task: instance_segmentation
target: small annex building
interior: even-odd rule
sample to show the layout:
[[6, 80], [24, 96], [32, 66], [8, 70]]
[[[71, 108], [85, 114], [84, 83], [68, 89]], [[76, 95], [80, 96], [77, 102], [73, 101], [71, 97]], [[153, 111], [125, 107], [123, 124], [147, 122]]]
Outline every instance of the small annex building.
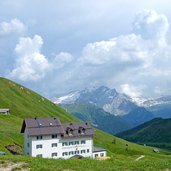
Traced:
[[82, 122], [72, 123], [61, 124], [59, 118], [29, 118], [24, 120], [22, 125], [21, 132], [22, 133], [24, 133], [24, 153], [25, 155], [29, 155], [34, 157], [53, 158], [62, 158], [66, 159], [75, 157], [80, 158], [85, 157], [96, 158], [97, 156], [106, 157], [106, 150], [98, 147], [98, 148], [93, 146], [93, 141], [94, 131], [90, 124], [86, 122]]
[[6, 115], [10, 114], [10, 110], [9, 109], [1, 108], [0, 109], [0, 114], [5, 115]]

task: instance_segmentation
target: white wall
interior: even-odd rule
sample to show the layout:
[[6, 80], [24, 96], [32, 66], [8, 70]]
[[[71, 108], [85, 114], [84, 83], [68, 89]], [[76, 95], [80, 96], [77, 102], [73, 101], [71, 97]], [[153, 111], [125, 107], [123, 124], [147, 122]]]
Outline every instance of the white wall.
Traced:
[[[91, 137], [86, 137], [88, 138], [83, 137], [85, 138], [80, 138], [68, 139], [64, 139], [60, 142], [64, 142], [77, 141], [81, 142], [81, 140], [85, 140], [86, 142], [86, 144], [72, 145], [70, 146], [61, 146], [61, 148], [63, 152], [66, 151], [64, 152], [75, 151], [79, 151], [79, 153], [78, 155], [81, 155], [84, 157], [92, 157], [92, 151], [93, 145], [93, 141]], [[66, 156], [60, 156], [63, 158], [69, 158], [75, 155], [74, 153], [74, 155]], [[86, 153], [82, 153], [82, 155], [81, 152], [80, 154], [81, 150], [86, 150]], [[89, 149], [89, 152], [87, 152], [87, 149]], [[60, 144], [62, 145], [62, 143]]]
[[[26, 135], [25, 141], [26, 139], [25, 146], [25, 155], [32, 147], [32, 152], [29, 154], [34, 157], [35, 157], [39, 154], [42, 154], [42, 157], [45, 158], [52, 158], [52, 153], [58, 152], [57, 153], [57, 157], [54, 158], [64, 158], [66, 159], [71, 157], [75, 155], [76, 154], [72, 154], [63, 156], [63, 152], [77, 151], [81, 152], [81, 150], [86, 150], [86, 153], [80, 154], [78, 155], [82, 155], [84, 157], [92, 157], [92, 153], [93, 141], [91, 137], [78, 138], [62, 139], [59, 135], [57, 139], [52, 139], [51, 135], [49, 136], [43, 136], [43, 139], [39, 140], [37, 140], [37, 137], [30, 137], [30, 141], [31, 141], [29, 150], [27, 147], [27, 144], [28, 140]], [[86, 144], [72, 145], [66, 146], [62, 146], [63, 141], [64, 142], [77, 141], [81, 142], [81, 140], [85, 140], [86, 142]], [[41, 143], [42, 147], [43, 148], [37, 149], [36, 150], [36, 145], [40, 145]], [[51, 147], [52, 143], [57, 143], [57, 147]], [[87, 154], [87, 149], [89, 149], [89, 151]]]
[[[98, 152], [93, 152], [93, 158], [96, 158], [96, 155], [101, 157], [106, 157], [106, 151], [102, 151]], [[102, 155], [103, 155], [104, 156], [102, 156]]]
[[[53, 153], [57, 152], [58, 154], [57, 158], [58, 157], [59, 157], [60, 152], [60, 148], [59, 139], [52, 139], [51, 136], [43, 136], [42, 135], [43, 139], [39, 140], [38, 141], [36, 137], [32, 137], [32, 156], [35, 157], [39, 154], [42, 154], [42, 157], [45, 158], [51, 158], [52, 153]], [[52, 145], [51, 147], [52, 143], [57, 143], [57, 147], [52, 147]], [[42, 148], [37, 149], [36, 146], [38, 145], [42, 145]]]

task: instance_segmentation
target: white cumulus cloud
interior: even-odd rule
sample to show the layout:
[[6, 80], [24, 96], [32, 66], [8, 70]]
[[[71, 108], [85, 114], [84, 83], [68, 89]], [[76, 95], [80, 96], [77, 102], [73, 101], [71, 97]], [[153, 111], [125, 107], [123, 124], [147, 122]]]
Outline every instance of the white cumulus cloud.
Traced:
[[53, 64], [54, 69], [56, 69], [61, 68], [70, 63], [73, 61], [73, 57], [70, 53], [66, 52], [60, 52], [60, 53], [56, 55], [54, 59]]
[[41, 47], [43, 43], [43, 41], [41, 37], [37, 35], [35, 35], [33, 39], [29, 37], [22, 37], [19, 42], [16, 46], [15, 51], [17, 55], [15, 68], [11, 71], [10, 76], [11, 76], [24, 81], [30, 81], [28, 80], [36, 81], [44, 77], [49, 69], [50, 68], [50, 64], [47, 59], [41, 52]]
[[56, 54], [55, 61], [57, 62], [60, 61], [58, 62], [68, 63], [72, 61], [73, 60], [73, 56], [69, 53], [65, 52], [63, 52], [59, 53], [57, 56]]
[[19, 20], [20, 19], [15, 18], [13, 19], [9, 22], [1, 22], [0, 25], [0, 35], [8, 35], [13, 33], [17, 33], [19, 34], [25, 32], [27, 29], [26, 25]]
[[[167, 92], [168, 84], [170, 83], [171, 71], [170, 65], [171, 57], [171, 45], [166, 41], [167, 33], [169, 28], [169, 24], [166, 16], [162, 14], [158, 14], [156, 11], [150, 10], [144, 10], [137, 14], [133, 23], [133, 32], [129, 34], [111, 38], [112, 39], [99, 41], [100, 42], [89, 43], [83, 48], [81, 57], [76, 61], [74, 65], [63, 70], [63, 78], [65, 78], [64, 75], [68, 75], [68, 71], [70, 73], [70, 77], [62, 81], [72, 82], [73, 87], [75, 83], [76, 90], [80, 87], [93, 85], [97, 86], [102, 84], [120, 89], [125, 93], [133, 97], [140, 96], [142, 90], [147, 92], [141, 95], [145, 96], [149, 96], [149, 94], [155, 94], [154, 87], [158, 86], [165, 89]], [[162, 82], [167, 80], [167, 84]], [[73, 80], [77, 80], [78, 81], [73, 83]]]
[[140, 12], [137, 15], [133, 24], [133, 32], [137, 34], [139, 34], [145, 39], [152, 39], [158, 41], [158, 43], [163, 45], [164, 44], [166, 40], [164, 39], [167, 37], [165, 37], [167, 33], [169, 28], [169, 24], [168, 20], [166, 16], [162, 14], [158, 14], [156, 11], [152, 10], [144, 10]]
[[94, 65], [107, 64], [111, 65], [111, 64], [119, 66], [119, 65], [128, 64], [127, 66], [130, 64], [139, 65], [137, 64], [142, 63], [142, 61], [146, 59], [146, 57], [144, 53], [146, 51], [145, 46], [146, 46], [144, 40], [139, 36], [134, 35], [136, 34], [130, 34], [128, 35], [127, 35], [116, 37], [106, 41], [96, 42], [94, 43], [90, 43], [84, 47], [83, 51], [83, 55], [80, 60], [81, 62]]
[[[42, 38], [39, 36], [34, 36], [34, 38], [27, 37], [21, 38], [15, 49], [17, 55], [15, 68], [11, 72], [11, 76], [12, 76], [21, 80], [39, 80], [47, 75], [45, 79], [48, 85], [43, 87], [49, 86], [52, 93], [56, 90], [56, 86], [57, 84], [61, 92], [93, 86], [105, 85], [110, 87], [114, 87], [119, 90], [133, 97], [137, 97], [142, 96], [147, 97], [161, 93], [170, 91], [171, 79], [171, 69], [170, 65], [171, 57], [171, 46], [169, 41], [167, 41], [167, 33], [169, 29], [169, 23], [167, 17], [163, 14], [158, 13], [153, 10], [143, 10], [137, 14], [133, 23], [129, 34], [113, 37], [107, 40], [103, 40], [86, 44], [81, 51], [79, 58], [67, 52], [62, 52], [58, 54], [50, 61], [41, 53], [41, 49], [43, 42]], [[163, 90], [162, 92], [157, 90]]]
[[119, 87], [121, 88], [121, 93], [122, 91], [125, 95], [126, 94], [131, 97], [140, 97], [142, 94], [139, 88], [138, 88], [134, 86], [132, 86], [128, 84], [123, 84]]

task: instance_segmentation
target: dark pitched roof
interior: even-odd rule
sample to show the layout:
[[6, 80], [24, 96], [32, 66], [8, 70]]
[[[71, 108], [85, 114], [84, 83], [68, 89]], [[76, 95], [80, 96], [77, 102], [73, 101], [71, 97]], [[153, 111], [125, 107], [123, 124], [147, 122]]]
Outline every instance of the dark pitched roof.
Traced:
[[28, 131], [28, 135], [32, 136], [43, 135], [47, 135], [58, 134], [62, 135], [63, 138], [80, 137], [88, 136], [92, 136], [94, 135], [94, 131], [89, 123], [85, 122], [72, 123], [62, 124], [58, 118], [32, 118], [28, 119], [25, 119], [22, 126], [21, 133], [24, 133], [26, 127]]
[[50, 126], [50, 122], [52, 126], [61, 126], [61, 123], [59, 119], [57, 118], [28, 118], [30, 119], [26, 119], [24, 120], [26, 124], [27, 128], [34, 128], [42, 126], [42, 127], [46, 127]]
[[91, 151], [95, 152], [99, 152], [106, 151], [106, 149], [98, 147], [93, 146], [93, 150]]
[[28, 118], [30, 119], [26, 119], [23, 121], [22, 130], [21, 128], [21, 133], [24, 133], [26, 126], [28, 130], [28, 134], [31, 136], [41, 135], [58, 134], [64, 133], [60, 120], [57, 118]]

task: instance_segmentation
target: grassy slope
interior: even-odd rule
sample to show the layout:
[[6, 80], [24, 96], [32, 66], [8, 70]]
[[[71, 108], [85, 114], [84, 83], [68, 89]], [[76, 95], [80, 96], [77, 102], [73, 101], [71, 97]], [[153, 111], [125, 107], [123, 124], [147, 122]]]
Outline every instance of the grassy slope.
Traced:
[[[25, 88], [21, 88], [21, 86], [6, 79], [0, 78], [0, 108], [10, 108], [12, 114], [8, 116], [0, 116], [0, 150], [6, 151], [4, 146], [15, 142], [23, 146], [23, 136], [20, 132], [22, 121], [23, 118], [30, 117], [43, 117], [56, 116], [60, 118], [62, 122], [74, 121], [78, 120], [69, 114], [59, 107], [55, 105], [46, 99], [35, 93]], [[30, 158], [22, 156], [23, 157], [17, 156], [13, 157], [9, 152], [8, 155], [4, 157], [0, 156], [0, 160], [14, 160], [21, 161], [23, 160], [29, 163], [29, 167], [36, 171], [35, 167], [40, 168], [48, 168], [49, 164], [53, 165], [52, 169], [53, 171], [55, 166], [57, 170], [70, 168], [76, 170], [80, 170], [85, 164], [84, 170], [102, 170], [105, 168], [111, 170], [113, 170], [108, 168], [127, 168], [127, 170], [141, 168], [142, 166], [138, 166], [136, 162], [134, 162], [135, 158], [142, 154], [146, 154], [146, 159], [149, 163], [153, 161], [153, 159], [158, 160], [158, 164], [163, 162], [163, 164], [157, 165], [152, 166], [152, 168], [171, 168], [170, 159], [166, 154], [168, 153], [164, 152], [160, 154], [153, 154], [151, 147], [145, 147], [132, 143], [126, 141], [115, 137], [109, 134], [103, 132], [99, 130], [95, 130], [96, 136], [95, 134], [94, 140], [95, 144], [103, 147], [107, 148], [109, 155], [114, 156], [110, 161], [101, 162], [101, 168], [99, 165], [99, 161], [94, 161], [87, 159], [81, 161], [69, 160], [65, 161], [61, 160], [51, 160]], [[143, 158], [140, 163], [144, 167], [148, 168], [148, 164], [146, 167]], [[125, 144], [128, 144], [128, 151], [125, 150]], [[115, 143], [111, 142], [115, 139]]]
[[116, 135], [127, 140], [138, 143], [152, 145], [157, 146], [162, 148], [171, 149], [171, 119], [167, 119], [157, 118], [150, 121], [138, 126], [127, 131], [122, 132]]
[[23, 118], [34, 117], [48, 117], [55, 116], [60, 117], [60, 118], [62, 122], [74, 121], [78, 120], [73, 117], [65, 112], [64, 110], [50, 102], [50, 101], [46, 99], [32, 91], [21, 86], [13, 82], [3, 78], [0, 78], [0, 108], [10, 108], [10, 111], [11, 115], [7, 116], [0, 115], [0, 151], [1, 149], [5, 150], [4, 146], [9, 144], [10, 143], [15, 142], [21, 145], [23, 144], [23, 136], [20, 132], [21, 127], [23, 119]]

